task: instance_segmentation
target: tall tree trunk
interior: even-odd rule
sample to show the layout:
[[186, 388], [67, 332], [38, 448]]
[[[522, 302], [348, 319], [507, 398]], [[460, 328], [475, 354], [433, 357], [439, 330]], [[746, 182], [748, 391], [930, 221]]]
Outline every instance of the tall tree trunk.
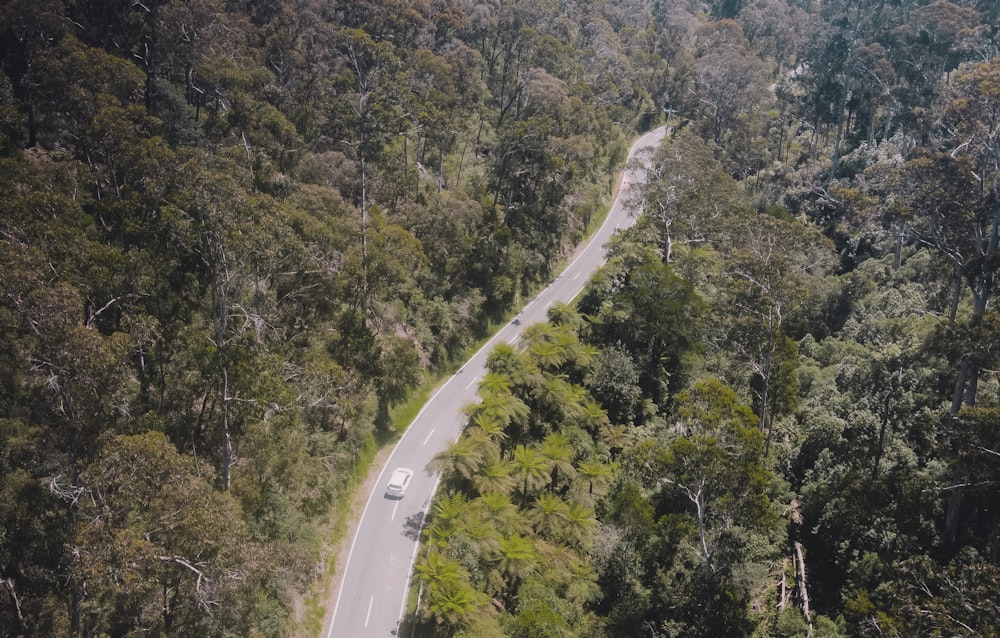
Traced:
[[16, 592], [13, 577], [0, 580], [0, 584], [2, 584], [8, 595], [14, 608], [19, 625], [23, 631], [23, 635], [30, 636], [29, 628], [23, 614], [21, 604]]
[[35, 106], [29, 95], [27, 110], [27, 120], [28, 138], [26, 146], [28, 148], [32, 148], [36, 145], [37, 139], [37, 127], [35, 110]]
[[362, 269], [360, 286], [361, 290], [361, 317], [362, 327], [367, 327], [368, 323], [369, 292], [367, 231], [368, 221], [367, 192], [366, 194], [367, 180], [365, 153], [361, 147], [364, 143], [363, 132], [358, 152], [359, 156], [360, 183], [361, 217]]
[[710, 553], [707, 546], [706, 529], [705, 519], [707, 514], [707, 505], [704, 490], [704, 486], [701, 486], [698, 492], [692, 495], [691, 499], [694, 503], [696, 507], [698, 524], [698, 531], [701, 548], [702, 557], [707, 567], [711, 570], [713, 570]]
[[774, 348], [775, 320], [772, 311], [769, 315], [769, 332], [763, 379], [763, 386], [761, 398], [761, 412], [759, 428], [763, 435], [767, 422], [767, 416], [769, 393], [769, 387], [771, 376]]
[[978, 397], [978, 383], [982, 369], [977, 365], [971, 365], [969, 373], [964, 401], [965, 405], [972, 406], [977, 405]]
[[962, 355], [953, 392], [952, 401], [950, 411], [951, 415], [957, 415], [961, 408], [964, 395], [965, 397], [966, 383], [971, 365], [971, 355], [967, 353]]
[[803, 548], [800, 542], [796, 541], [794, 545], [798, 568], [798, 583], [803, 615], [809, 624], [810, 636], [812, 632], [812, 627], [810, 605], [809, 597], [807, 588], [806, 571]]
[[439, 149], [439, 154], [438, 187], [438, 193], [442, 192], [444, 185], [444, 173], [443, 150], [443, 144]]
[[81, 611], [82, 595], [77, 587], [74, 583], [71, 587], [70, 614], [70, 635], [75, 638], [82, 635], [82, 624]]
[[780, 574], [779, 589], [779, 600], [777, 606], [779, 611], [784, 610], [789, 604], [791, 596], [787, 581], [786, 574], [788, 563], [788, 558], [784, 557], [782, 562]]
[[876, 481], [878, 477], [880, 464], [884, 451], [884, 444], [885, 436], [890, 419], [891, 394], [887, 394], [883, 403], [878, 442], [872, 465], [872, 482]]
[[951, 548], [953, 545], [957, 536], [957, 531], [964, 489], [964, 485], [955, 485], [951, 490], [948, 500], [946, 510], [945, 528], [942, 543], [945, 548]]
[[893, 270], [898, 270], [901, 265], [901, 257], [903, 242], [903, 238], [904, 234], [902, 228], [898, 228], [896, 232], [894, 252], [893, 263]]
[[990, 547], [990, 563], [997, 564], [1000, 557], [1000, 510], [994, 514], [994, 515], [991, 527], [989, 549]]
[[222, 451], [222, 471], [223, 491], [229, 491], [231, 484], [232, 444], [229, 426], [229, 417], [228, 374], [227, 368], [223, 366], [222, 417], [223, 432]]
[[[851, 91], [852, 77], [848, 72], [844, 85], [844, 95], [840, 102], [838, 109], [838, 114], [837, 129], [833, 154], [831, 161], [830, 180], [836, 180], [838, 172], [841, 152], [841, 147], [847, 114], [847, 105]], [[849, 64], [850, 60], [846, 63]]]

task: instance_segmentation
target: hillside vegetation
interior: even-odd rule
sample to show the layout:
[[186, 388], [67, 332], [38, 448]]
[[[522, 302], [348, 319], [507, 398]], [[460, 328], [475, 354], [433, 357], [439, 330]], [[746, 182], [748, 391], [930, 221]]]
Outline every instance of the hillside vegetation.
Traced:
[[6, 0], [0, 14], [0, 636], [305, 636], [317, 630], [304, 601], [328, 576], [330, 534], [373, 450], [395, 436], [391, 412], [550, 276], [600, 212], [632, 136], [657, 124], [672, 127], [645, 187], [629, 194], [644, 212], [575, 306], [560, 306], [517, 347], [495, 350], [464, 437], [434, 461], [443, 478], [415, 575], [424, 590], [414, 629], [441, 636], [990, 636], [1000, 634], [1000, 396], [997, 319], [991, 307], [1000, 261], [1000, 10], [994, 0], [822, 0], [410, 2]]

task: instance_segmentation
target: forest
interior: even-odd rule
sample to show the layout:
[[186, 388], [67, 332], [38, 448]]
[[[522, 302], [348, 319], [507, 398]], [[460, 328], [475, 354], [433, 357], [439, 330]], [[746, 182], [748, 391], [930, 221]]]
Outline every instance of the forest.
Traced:
[[413, 576], [423, 595], [411, 614], [415, 635], [526, 638], [1000, 636], [1000, 319], [991, 306], [1000, 271], [1000, 4], [986, 0], [1, 0], [0, 22], [0, 638], [168, 636], [299, 637], [319, 634], [337, 535], [370, 461], [406, 427], [398, 415], [543, 284], [603, 216], [632, 138], [658, 125], [669, 129], [644, 185], [626, 193], [642, 215], [611, 244], [609, 260], [576, 302], [551, 308], [548, 323], [529, 327], [522, 343], [493, 350], [464, 434], [432, 464], [442, 477]]

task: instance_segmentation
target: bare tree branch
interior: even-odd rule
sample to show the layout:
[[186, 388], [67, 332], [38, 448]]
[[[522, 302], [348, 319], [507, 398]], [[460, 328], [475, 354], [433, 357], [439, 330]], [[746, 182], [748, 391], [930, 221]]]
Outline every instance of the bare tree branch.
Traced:
[[218, 601], [211, 597], [210, 587], [213, 582], [207, 577], [202, 569], [206, 566], [204, 562], [193, 563], [183, 557], [174, 555], [173, 556], [161, 555], [157, 558], [164, 562], [168, 562], [180, 565], [193, 572], [197, 578], [195, 587], [196, 597], [199, 607], [206, 612], [210, 612], [212, 607], [218, 605]]
[[7, 592], [14, 606], [17, 617], [23, 630], [27, 633], [28, 631], [28, 626], [24, 618], [20, 602], [15, 590], [13, 578], [7, 578], [5, 579], [0, 579], [0, 584], [2, 584]]

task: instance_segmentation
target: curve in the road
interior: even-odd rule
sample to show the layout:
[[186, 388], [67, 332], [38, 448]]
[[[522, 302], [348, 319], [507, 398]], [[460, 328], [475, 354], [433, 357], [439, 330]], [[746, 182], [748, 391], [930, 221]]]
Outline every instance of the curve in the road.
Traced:
[[[605, 261], [605, 246], [616, 231], [633, 223], [636, 215], [624, 204], [628, 186], [645, 180], [646, 149], [656, 149], [665, 134], [665, 128], [659, 128], [639, 138], [629, 150], [629, 164], [623, 174], [620, 188], [604, 222], [559, 276], [477, 351], [461, 369], [444, 383], [427, 402], [397, 442], [368, 497], [343, 567], [339, 572], [340, 584], [325, 638], [353, 638], [395, 635], [405, 611], [409, 583], [425, 518], [437, 485], [437, 477], [427, 474], [425, 469], [429, 461], [458, 437], [464, 425], [463, 406], [477, 399], [477, 382], [484, 375], [487, 355], [499, 342], [515, 343], [527, 325], [546, 320], [547, 309], [554, 303], [571, 301], [581, 292], [590, 277]], [[404, 497], [393, 501], [384, 495], [387, 471], [398, 467], [413, 468], [415, 475]]]

